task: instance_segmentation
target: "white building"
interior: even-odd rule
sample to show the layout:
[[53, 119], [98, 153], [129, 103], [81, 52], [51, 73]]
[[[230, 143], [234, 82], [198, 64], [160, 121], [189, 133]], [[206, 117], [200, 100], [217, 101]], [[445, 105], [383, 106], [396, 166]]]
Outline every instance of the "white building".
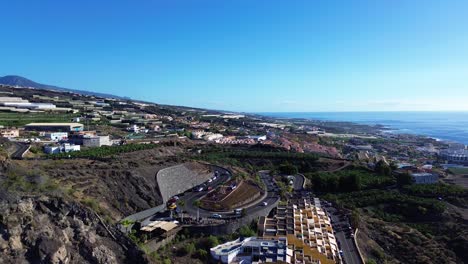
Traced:
[[49, 139], [55, 141], [67, 140], [68, 138], [68, 133], [66, 132], [49, 132], [51, 133], [46, 133], [45, 136]]
[[53, 104], [49, 103], [33, 103], [29, 102], [25, 101], [27, 102], [3, 102], [2, 104], [5, 106], [20, 108], [35, 109], [43, 109], [41, 110], [50, 109], [54, 109], [57, 107]]
[[437, 174], [427, 173], [412, 173], [411, 175], [413, 179], [415, 184], [430, 184], [437, 183], [439, 178]]
[[267, 137], [266, 135], [256, 135], [254, 136], [247, 136], [247, 138], [252, 139], [253, 139], [260, 142], [260, 141], [264, 141], [268, 138]]
[[80, 151], [80, 146], [78, 145], [74, 145], [67, 143], [63, 143], [65, 144], [57, 145], [49, 145], [44, 147], [44, 152], [47, 154], [53, 154], [66, 153], [76, 151]]
[[92, 147], [111, 146], [112, 144], [112, 143], [109, 137], [110, 136], [89, 136], [83, 138], [83, 146], [88, 147]]
[[19, 137], [19, 130], [17, 129], [0, 129], [0, 133], [2, 137], [11, 138]]
[[468, 149], [466, 149], [464, 145], [460, 145], [462, 146], [451, 146], [449, 149], [441, 151], [440, 154], [441, 158], [446, 160], [451, 163], [462, 164], [468, 164]]
[[80, 151], [80, 145], [75, 145], [67, 143], [63, 144], [62, 145], [62, 151], [66, 153], [76, 151]]
[[292, 250], [287, 248], [287, 237], [281, 237], [277, 239], [268, 239], [253, 237], [243, 239], [239, 238], [239, 239], [222, 244], [210, 249], [211, 256], [215, 260], [224, 263], [273, 263], [282, 262], [291, 263], [291, 259], [293, 254]]
[[223, 138], [223, 135], [221, 134], [209, 134], [211, 135], [206, 135], [202, 138], [208, 141], [213, 141]]

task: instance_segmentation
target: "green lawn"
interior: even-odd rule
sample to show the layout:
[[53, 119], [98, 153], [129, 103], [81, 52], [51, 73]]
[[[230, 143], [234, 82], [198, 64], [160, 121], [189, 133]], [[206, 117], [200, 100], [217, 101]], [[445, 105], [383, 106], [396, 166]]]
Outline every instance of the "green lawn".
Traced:
[[468, 174], [468, 168], [450, 168], [449, 171], [454, 174], [459, 175], [461, 175]]
[[71, 122], [72, 118], [77, 116], [77, 114], [63, 113], [20, 113], [4, 112], [0, 112], [0, 125], [8, 127], [20, 127], [25, 125], [29, 123], [38, 122]]

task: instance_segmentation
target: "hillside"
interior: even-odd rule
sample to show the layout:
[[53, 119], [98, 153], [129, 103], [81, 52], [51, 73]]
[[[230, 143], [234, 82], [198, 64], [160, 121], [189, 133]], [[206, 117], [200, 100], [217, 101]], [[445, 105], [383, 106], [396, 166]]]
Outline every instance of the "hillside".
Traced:
[[29, 87], [38, 89], [51, 90], [65, 92], [70, 92], [77, 93], [85, 95], [90, 95], [109, 98], [118, 98], [122, 99], [124, 97], [121, 97], [109, 94], [93, 92], [89, 91], [66, 88], [50, 85], [38, 83], [36, 82], [21, 76], [11, 75], [0, 77], [0, 84], [14, 86], [25, 87]]

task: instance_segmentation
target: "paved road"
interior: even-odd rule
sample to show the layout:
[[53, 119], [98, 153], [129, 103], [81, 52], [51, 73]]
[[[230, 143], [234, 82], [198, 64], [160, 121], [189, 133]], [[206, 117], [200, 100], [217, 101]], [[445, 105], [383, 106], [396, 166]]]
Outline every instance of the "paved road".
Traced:
[[294, 175], [295, 178], [293, 184], [294, 182], [294, 191], [296, 191], [297, 192], [302, 190], [303, 188], [304, 183], [305, 179], [303, 175], [298, 174]]
[[[210, 217], [215, 213], [220, 214], [224, 218], [236, 218], [240, 216], [235, 214], [232, 211], [228, 212], [213, 212], [199, 208], [193, 205], [193, 202], [200, 198], [208, 192], [204, 191], [202, 192], [188, 192], [180, 198], [185, 202], [184, 212], [185, 211], [191, 216], [196, 218], [198, 213], [199, 217], [204, 218]], [[263, 209], [263, 203], [271, 204], [276, 202], [280, 199], [279, 196], [275, 190], [276, 186], [273, 182], [272, 178], [266, 170], [259, 172], [261, 179], [267, 188], [267, 192], [265, 194], [262, 199], [244, 207], [247, 215], [252, 214], [259, 210]]]
[[30, 146], [29, 144], [17, 142], [12, 142], [15, 148], [15, 151], [11, 154], [11, 158], [16, 159], [22, 159], [24, 154], [29, 150]]
[[353, 239], [349, 235], [351, 232], [354, 233], [354, 230], [349, 230], [349, 220], [340, 218], [340, 216], [337, 210], [333, 207], [327, 206], [322, 203], [322, 205], [329, 214], [332, 221], [332, 226], [336, 232], [335, 237], [340, 243], [340, 248], [343, 252], [343, 257], [344, 263], [349, 264], [362, 264], [360, 257]]

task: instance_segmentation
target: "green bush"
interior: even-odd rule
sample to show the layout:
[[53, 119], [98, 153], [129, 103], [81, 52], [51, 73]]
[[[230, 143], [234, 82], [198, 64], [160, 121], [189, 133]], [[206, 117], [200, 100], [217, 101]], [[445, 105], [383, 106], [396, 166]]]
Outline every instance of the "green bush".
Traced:
[[58, 159], [69, 158], [82, 158], [97, 159], [106, 157], [111, 156], [116, 154], [125, 153], [143, 150], [150, 149], [158, 147], [158, 144], [126, 144], [128, 145], [112, 146], [105, 146], [86, 149], [82, 151], [73, 152], [47, 155], [50, 158]]
[[358, 191], [362, 189], [369, 189], [380, 188], [392, 185], [396, 182], [393, 177], [384, 175], [378, 175], [363, 169], [351, 169], [335, 172], [324, 172], [308, 173], [304, 175], [311, 181], [313, 190], [317, 192], [347, 192]]
[[216, 247], [218, 244], [219, 246], [219, 241], [217, 237], [212, 235], [210, 235], [207, 239], [207, 245], [209, 248]]
[[256, 235], [256, 231], [251, 228], [250, 226], [246, 225], [244, 226], [242, 226], [239, 230], [239, 235], [243, 237], [251, 237]]
[[95, 199], [88, 197], [87, 197], [82, 200], [82, 202], [83, 204], [89, 207], [96, 212], [98, 212], [99, 213], [101, 208], [100, 207], [98, 203]]
[[336, 194], [338, 195], [326, 195], [324, 198], [351, 209], [356, 208], [363, 208], [371, 206], [381, 208], [375, 211], [378, 216], [385, 217], [393, 215], [398, 217], [393, 218], [400, 221], [401, 217], [411, 219], [424, 219], [440, 217], [445, 210], [445, 204], [435, 199], [416, 197], [394, 191], [378, 190], [368, 190], [359, 192]]
[[422, 184], [406, 186], [402, 189], [407, 193], [413, 195], [425, 197], [436, 197], [459, 196], [468, 196], [468, 190], [460, 186], [440, 183], [435, 184]]
[[191, 243], [186, 244], [184, 248], [185, 253], [191, 255], [196, 251], [196, 247], [194, 243], [191, 242]]
[[208, 256], [208, 252], [206, 250], [202, 249], [198, 249], [196, 253], [197, 258], [199, 258], [201, 260], [205, 260]]

